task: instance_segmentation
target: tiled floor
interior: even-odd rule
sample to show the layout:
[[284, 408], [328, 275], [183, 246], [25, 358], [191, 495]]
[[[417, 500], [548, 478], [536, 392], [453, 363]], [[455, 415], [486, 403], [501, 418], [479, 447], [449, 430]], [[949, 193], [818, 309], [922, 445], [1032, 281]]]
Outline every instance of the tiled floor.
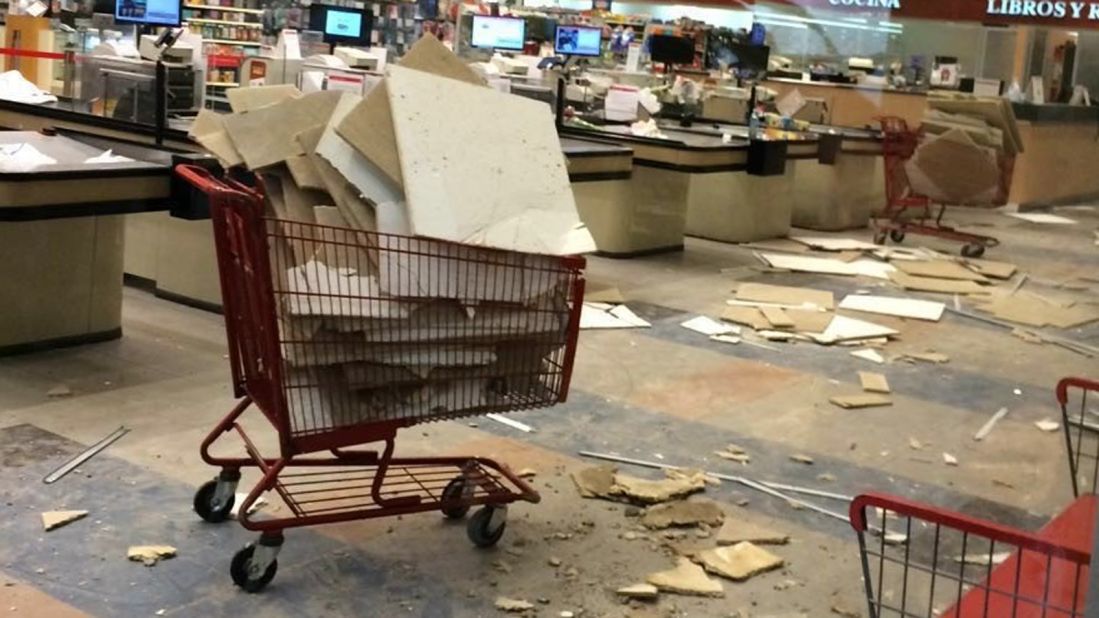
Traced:
[[[1051, 388], [1062, 375], [1096, 375], [1099, 362], [1055, 347], [1027, 343], [998, 328], [950, 315], [937, 325], [875, 317], [902, 332], [885, 354], [935, 349], [952, 359], [944, 365], [894, 363], [875, 368], [843, 348], [776, 344], [778, 350], [714, 343], [677, 325], [693, 314], [718, 315], [734, 280], [753, 280], [850, 292], [880, 285], [871, 279], [759, 273], [750, 250], [690, 239], [684, 253], [621, 261], [591, 258], [589, 279], [619, 286], [635, 311], [654, 322], [650, 330], [583, 332], [569, 404], [515, 416], [538, 430], [528, 435], [486, 419], [429, 425], [405, 431], [398, 444], [405, 453], [457, 452], [499, 457], [515, 468], [534, 467], [543, 503], [513, 507], [505, 540], [491, 552], [471, 549], [463, 528], [432, 514], [289, 531], [275, 582], [261, 595], [242, 594], [229, 580], [228, 563], [234, 551], [254, 536], [235, 524], [203, 525], [189, 509], [193, 490], [215, 473], [198, 459], [198, 443], [231, 404], [221, 317], [173, 304], [133, 289], [125, 291], [123, 340], [0, 360], [0, 608], [12, 615], [181, 616], [492, 616], [497, 595], [537, 600], [537, 616], [584, 609], [584, 616], [725, 616], [743, 608], [755, 617], [799, 610], [823, 617], [834, 603], [862, 611], [857, 547], [850, 526], [727, 482], [705, 493], [726, 505], [731, 516], [767, 524], [791, 534], [792, 544], [777, 549], [787, 567], [742, 584], [727, 582], [725, 599], [704, 599], [665, 595], [654, 605], [624, 606], [612, 591], [674, 564], [670, 553], [655, 541], [621, 539], [633, 524], [619, 504], [579, 499], [567, 473], [588, 464], [577, 451], [601, 451], [853, 494], [870, 490], [894, 492], [1021, 526], [1036, 527], [1070, 499], [1062, 436], [1038, 432], [1031, 423], [1056, 414]], [[1017, 262], [1030, 276], [1026, 290], [1065, 295], [1051, 284], [1099, 271], [1099, 249], [1092, 240], [1099, 212], [1063, 211], [1081, 222], [1073, 226], [1035, 225], [988, 212], [954, 212], [1004, 240], [988, 257]], [[828, 404], [828, 396], [857, 391], [859, 368], [885, 372], [895, 393], [893, 407], [844, 411]], [[134, 431], [70, 476], [48, 487], [39, 480], [60, 461], [123, 424]], [[178, 546], [180, 556], [148, 568], [124, 559], [127, 545], [155, 543]], [[87, 509], [88, 519], [42, 534], [37, 513], [58, 508]], [[752, 465], [741, 468], [709, 454], [732, 441], [752, 452]], [[987, 440], [975, 444], [972, 433], [1001, 406], [1011, 411]], [[1099, 323], [1059, 334], [1099, 346]], [[274, 438], [257, 415], [247, 423], [270, 449]], [[63, 382], [74, 396], [50, 400], [46, 391]], [[962, 465], [950, 468], [939, 461], [943, 450], [956, 455]], [[794, 452], [813, 456], [812, 467], [788, 460]], [[912, 238], [907, 243], [954, 249], [937, 241]], [[912, 437], [928, 446], [918, 453], [908, 446]], [[844, 513], [846, 504], [824, 501], [830, 509]], [[1071, 294], [1097, 299], [1096, 289]], [[835, 483], [816, 479], [825, 472], [836, 476]]]

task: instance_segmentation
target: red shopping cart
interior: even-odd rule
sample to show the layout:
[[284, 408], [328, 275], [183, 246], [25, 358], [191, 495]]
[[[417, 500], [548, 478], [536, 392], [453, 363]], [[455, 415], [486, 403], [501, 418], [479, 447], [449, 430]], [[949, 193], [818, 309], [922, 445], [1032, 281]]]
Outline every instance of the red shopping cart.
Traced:
[[[985, 249], [999, 244], [997, 238], [961, 231], [942, 222], [947, 204], [940, 204], [937, 214], [932, 213], [932, 202], [929, 197], [913, 192], [904, 165], [914, 154], [919, 143], [919, 132], [909, 129], [906, 121], [899, 117], [881, 117], [880, 121], [883, 133], [883, 152], [885, 171], [886, 204], [884, 210], [873, 218], [875, 230], [874, 239], [875, 244], [884, 244], [887, 237], [900, 244], [908, 232], [939, 237], [964, 243], [961, 252], [962, 256], [977, 258], [984, 254]], [[1001, 191], [1006, 197], [1006, 188], [1010, 183], [1013, 159], [1004, 157], [1001, 161]]]
[[[258, 543], [247, 545], [233, 557], [230, 570], [234, 583], [251, 593], [263, 589], [276, 574], [278, 553], [287, 528], [432, 511], [460, 519], [476, 504], [482, 507], [468, 520], [467, 533], [477, 547], [494, 546], [505, 530], [507, 505], [516, 501], [539, 502], [539, 494], [502, 464], [480, 457], [394, 457], [396, 431], [419, 423], [554, 405], [567, 397], [577, 339], [583, 287], [583, 258], [533, 255], [265, 217], [262, 192], [191, 166], [179, 166], [176, 173], [208, 199], [214, 228], [234, 394], [241, 400], [201, 443], [201, 458], [222, 470], [196, 492], [193, 508], [205, 521], [218, 522], [229, 518], [242, 467], [257, 467], [262, 477], [239, 506], [238, 519], [246, 529], [261, 532]], [[253, 403], [277, 432], [278, 453], [265, 453], [237, 421]], [[252, 517], [248, 513], [262, 494], [273, 490], [290, 514]], [[239, 434], [246, 456], [224, 457], [211, 454], [211, 445], [229, 431]], [[377, 450], [348, 448], [377, 442]]]
[[[1095, 493], [1080, 494], [1082, 490], [1095, 491], [1099, 456], [1099, 427], [1086, 418], [1099, 412], [1088, 409], [1088, 392], [1099, 392], [1099, 382], [1066, 377], [1057, 385], [1057, 399], [1061, 405], [1076, 500], [1037, 532], [1028, 532], [894, 496], [875, 494], [859, 495], [850, 506], [850, 521], [858, 536], [870, 618], [900, 617], [978, 618], [1075, 618], [1084, 616], [1097, 500]], [[886, 529], [893, 534], [879, 534]]]

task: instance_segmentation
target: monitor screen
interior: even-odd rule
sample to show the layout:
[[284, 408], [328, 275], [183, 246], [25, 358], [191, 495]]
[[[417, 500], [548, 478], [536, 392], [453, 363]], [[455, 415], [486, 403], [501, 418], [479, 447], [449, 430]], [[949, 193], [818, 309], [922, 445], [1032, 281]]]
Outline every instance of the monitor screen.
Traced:
[[769, 58], [769, 46], [736, 44], [728, 46], [728, 67], [737, 69], [739, 73], [755, 76], [767, 71]]
[[324, 41], [331, 44], [345, 43], [358, 46], [370, 46], [370, 32], [372, 24], [372, 13], [362, 10], [314, 3], [310, 6], [309, 19], [309, 29], [323, 34]]
[[652, 61], [667, 64], [690, 64], [694, 62], [695, 56], [695, 43], [691, 38], [669, 35], [651, 35], [649, 42], [649, 50]]
[[340, 9], [333, 7], [327, 10], [323, 33], [327, 37], [347, 39], [362, 39], [364, 18], [362, 11]]
[[599, 56], [601, 52], [602, 27], [564, 26], [558, 25], [555, 31], [554, 44], [554, 53], [560, 55]]
[[471, 41], [472, 47], [481, 48], [522, 51], [525, 41], [525, 20], [520, 18], [498, 17], [479, 15], [473, 15]]
[[181, 0], [116, 0], [114, 13], [116, 21], [138, 23], [159, 26], [179, 26], [181, 22]]

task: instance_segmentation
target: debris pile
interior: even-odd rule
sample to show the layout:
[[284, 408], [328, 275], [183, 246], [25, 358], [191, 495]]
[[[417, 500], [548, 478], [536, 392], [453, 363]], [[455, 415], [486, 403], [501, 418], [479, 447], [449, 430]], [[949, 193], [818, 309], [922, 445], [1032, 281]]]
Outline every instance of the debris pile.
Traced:
[[[742, 518], [730, 516], [718, 502], [689, 495], [705, 490], [706, 484], [718, 481], [698, 470], [665, 469], [666, 479], [648, 480], [620, 474], [613, 465], [598, 465], [573, 472], [572, 477], [581, 497], [630, 502], [646, 506], [636, 515], [638, 527], [619, 535], [624, 540], [653, 538], [655, 530], [676, 560], [674, 568], [649, 574], [643, 583], [628, 585], [617, 589], [618, 596], [632, 600], [654, 600], [662, 592], [686, 595], [721, 597], [725, 594], [720, 578], [740, 582], [783, 566], [785, 560], [759, 545], [781, 546], [789, 542], [789, 536]], [[742, 448], [730, 444], [725, 453], [747, 455]], [[690, 539], [685, 529], [695, 529]]]
[[[513, 409], [515, 401], [545, 400], [566, 335], [574, 274], [554, 257], [594, 251], [594, 242], [579, 220], [553, 120], [541, 103], [495, 91], [433, 36], [423, 36], [366, 96], [331, 90], [303, 94], [291, 86], [239, 88], [228, 93], [234, 114], [200, 113], [191, 134], [227, 167], [244, 166], [264, 181], [267, 213], [278, 220], [269, 230], [278, 326], [295, 427], [338, 426], [397, 417], [445, 417], [467, 409]], [[454, 108], [465, 109], [463, 123], [450, 122]], [[445, 92], [452, 105], [438, 106], [438, 93]]]

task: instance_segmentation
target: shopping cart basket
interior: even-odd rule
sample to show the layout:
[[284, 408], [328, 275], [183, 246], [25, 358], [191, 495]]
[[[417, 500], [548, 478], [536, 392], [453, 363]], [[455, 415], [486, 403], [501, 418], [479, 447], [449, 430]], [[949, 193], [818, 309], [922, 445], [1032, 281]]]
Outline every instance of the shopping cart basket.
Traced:
[[[1099, 417], [1099, 411], [1087, 408], [1088, 392], [1099, 392], [1099, 382], [1067, 377], [1058, 383], [1056, 393], [1063, 415], [1076, 500], [1035, 534], [894, 496], [873, 493], [856, 497], [850, 508], [850, 520], [858, 536], [870, 617], [1007, 618], [1072, 618], [1084, 616], [1097, 498], [1094, 493], [1099, 462], [1099, 427], [1086, 419], [1090, 415]], [[886, 536], [877, 533], [886, 528], [893, 533]]]
[[[201, 443], [202, 459], [222, 472], [196, 492], [193, 508], [207, 522], [225, 521], [231, 513], [242, 467], [256, 466], [263, 476], [239, 506], [238, 519], [246, 529], [261, 532], [258, 543], [247, 545], [234, 556], [230, 570], [234, 583], [252, 593], [260, 590], [273, 579], [285, 528], [432, 511], [460, 519], [476, 504], [482, 507], [468, 520], [467, 533], [476, 546], [493, 546], [505, 531], [507, 504], [517, 501], [539, 502], [540, 496], [505, 465], [480, 457], [394, 457], [396, 431], [418, 423], [553, 405], [566, 399], [576, 346], [584, 282], [582, 258], [533, 255], [265, 217], [262, 192], [191, 166], [178, 166], [175, 172], [209, 200], [218, 260], [233, 387], [239, 402]], [[278, 433], [278, 453], [264, 453], [237, 420], [253, 403]], [[290, 514], [252, 517], [248, 512], [263, 493], [274, 490]], [[238, 433], [247, 456], [225, 457], [210, 454], [212, 444], [229, 431]], [[378, 450], [348, 449], [377, 442]]]
[[[875, 244], [885, 244], [887, 237], [898, 243], [902, 243], [908, 232], [939, 237], [964, 243], [961, 252], [963, 256], [976, 258], [982, 256], [986, 248], [998, 245], [999, 241], [994, 237], [965, 232], [944, 224], [942, 220], [946, 210], [946, 204], [940, 204], [936, 215], [932, 213], [932, 202], [928, 196], [913, 193], [904, 165], [914, 154], [919, 142], [919, 133], [910, 129], [902, 117], [881, 117], [880, 121], [883, 133], [883, 152], [885, 172], [886, 205], [884, 210], [873, 218], [875, 230], [874, 239]], [[1011, 177], [1012, 159], [1004, 158], [1001, 162], [1002, 179]]]
[[1061, 379], [1057, 386], [1056, 395], [1062, 410], [1062, 420], [1065, 433], [1070, 472], [1074, 494], [1078, 497], [1084, 494], [1096, 494], [1099, 484], [1099, 381], [1071, 377]]

